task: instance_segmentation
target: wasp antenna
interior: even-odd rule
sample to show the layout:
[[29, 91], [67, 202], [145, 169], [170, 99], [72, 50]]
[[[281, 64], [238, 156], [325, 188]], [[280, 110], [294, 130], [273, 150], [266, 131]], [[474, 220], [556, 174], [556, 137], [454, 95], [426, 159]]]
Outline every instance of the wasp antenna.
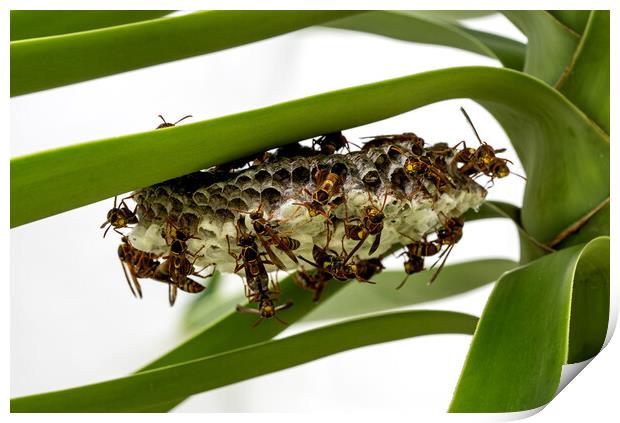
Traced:
[[300, 254], [299, 258], [318, 269], [320, 269], [320, 266], [317, 264], [306, 259], [302, 256]]
[[194, 116], [191, 115], [187, 115], [185, 116], [174, 123], [174, 125], [175, 125], [187, 118], [190, 118]]
[[[429, 280], [428, 285], [431, 285], [437, 277], [441, 271], [445, 264], [447, 259], [455, 244], [453, 244], [446, 250], [447, 254], [446, 253], [441, 264], [435, 272], [431, 279]], [[441, 254], [440, 257], [441, 259]]]
[[430, 267], [428, 270], [432, 270], [447, 252], [449, 255], [449, 252], [454, 245], [455, 244], [451, 244], [448, 248], [441, 252], [436, 261]]
[[410, 274], [407, 274], [403, 280], [396, 288], [398, 290], [402, 288], [410, 276]]
[[527, 182], [527, 178], [526, 177], [516, 173], [512, 172], [510, 173], [513, 174], [516, 176], [521, 178], [522, 179]]
[[479, 135], [469, 116], [463, 107], [460, 107], [461, 112], [463, 113], [467, 121], [475, 134], [476, 137], [480, 143], [480, 144], [484, 144], [479, 136]]
[[[109, 230], [112, 226], [111, 222], [108, 227], [105, 231], [103, 235], [103, 237], [104, 239], [106, 235]], [[102, 227], [103, 229], [103, 226]]]
[[158, 115], [158, 116], [163, 122], [163, 123], [167, 124], [167, 123], [162, 115]]

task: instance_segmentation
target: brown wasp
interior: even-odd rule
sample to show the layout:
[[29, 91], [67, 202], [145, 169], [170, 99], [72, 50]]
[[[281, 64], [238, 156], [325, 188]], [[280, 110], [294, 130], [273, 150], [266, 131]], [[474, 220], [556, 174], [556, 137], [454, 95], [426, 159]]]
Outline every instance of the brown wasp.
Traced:
[[370, 278], [379, 273], [385, 268], [382, 264], [381, 259], [377, 258], [371, 258], [363, 260], [358, 259], [355, 264], [356, 268], [356, 275], [360, 277], [365, 281], [368, 281]]
[[331, 274], [336, 279], [342, 281], [346, 281], [354, 278], [361, 282], [374, 283], [374, 282], [368, 280], [359, 273], [356, 263], [348, 263], [352, 256], [351, 252], [348, 254], [343, 250], [340, 256], [333, 251], [329, 252], [324, 248], [314, 245], [313, 248], [313, 258], [315, 262], [310, 261], [301, 256], [299, 257], [304, 261], [322, 271]]
[[344, 171], [335, 171], [334, 167], [330, 168], [318, 169], [314, 172], [313, 177], [317, 189], [312, 193], [306, 189], [303, 191], [312, 196], [312, 201], [301, 203], [293, 203], [293, 204], [307, 207], [309, 216], [312, 218], [320, 214], [325, 217], [327, 222], [331, 224], [331, 220], [324, 209], [332, 199], [340, 190], [344, 182]]
[[194, 256], [191, 262], [187, 257], [190, 253], [185, 252], [181, 254], [173, 253], [171, 251], [169, 255], [163, 257], [165, 260], [157, 268], [152, 278], [169, 284], [169, 302], [172, 307], [176, 301], [177, 293], [177, 288], [188, 293], [198, 293], [204, 290], [204, 286], [190, 279], [189, 276], [198, 276], [205, 278], [212, 276], [213, 272], [205, 276], [199, 275], [204, 268], [198, 271], [195, 271], [194, 264], [198, 257]]
[[[513, 163], [506, 159], [496, 157], [495, 153], [500, 153], [505, 151], [505, 149], [495, 149], [485, 142], [482, 141], [470, 118], [464, 109], [461, 106], [461, 110], [480, 144], [477, 149], [471, 148], [466, 146], [463, 140], [455, 148], [462, 143], [464, 148], [454, 156], [452, 162], [455, 166], [462, 165], [458, 170], [465, 175], [472, 175], [480, 173], [490, 177], [492, 182], [494, 178], [502, 178], [507, 176], [511, 173], [506, 163]], [[525, 180], [526, 178], [515, 173], [514, 174]]]
[[443, 259], [439, 267], [431, 279], [428, 283], [430, 284], [437, 278], [454, 246], [462, 237], [463, 233], [464, 220], [462, 217], [454, 218], [448, 218], [444, 216], [443, 227], [437, 231], [437, 239], [436, 241], [440, 246], [447, 245], [447, 249], [442, 252], [435, 263], [431, 267], [431, 268], [435, 266], [439, 260]]
[[[367, 254], [372, 255], [380, 245], [381, 236], [384, 225], [383, 222], [385, 218], [384, 211], [388, 195], [386, 191], [383, 204], [380, 209], [374, 205], [370, 193], [368, 193], [369, 200], [372, 205], [364, 207], [362, 218], [354, 218], [349, 220], [345, 201], [345, 220], [344, 224], [345, 230], [345, 237], [355, 240], [359, 240], [359, 243], [351, 250], [351, 255], [355, 253], [362, 245], [368, 236], [374, 235], [375, 238]], [[361, 221], [361, 224], [355, 225], [348, 225], [349, 221], [354, 221]]]
[[138, 278], [150, 278], [154, 275], [159, 263], [157, 254], [149, 253], [139, 250], [131, 245], [127, 236], [122, 236], [122, 242], [118, 248], [118, 256], [122, 266], [125, 277], [132, 293], [136, 297], [142, 298], [142, 293]]
[[411, 143], [411, 153], [418, 155], [422, 155], [424, 151], [424, 140], [413, 133], [407, 132], [402, 134], [382, 135], [362, 138], [365, 139], [371, 139], [363, 145], [362, 150], [367, 150], [371, 148], [378, 147], [388, 144], [401, 143]]
[[187, 249], [186, 242], [191, 239], [200, 239], [191, 235], [190, 224], [185, 216], [184, 216], [175, 223], [171, 218], [167, 218], [161, 230], [161, 237], [165, 240], [167, 245], [172, 246], [177, 240], [177, 244], [174, 250]]
[[279, 297], [279, 290], [270, 290], [260, 289], [250, 301], [259, 303], [258, 309], [253, 308], [240, 305], [236, 305], [236, 311], [241, 313], [252, 314], [259, 316], [259, 318], [253, 326], [254, 327], [258, 326], [262, 321], [273, 317], [282, 324], [286, 325], [288, 324], [276, 315], [278, 312], [290, 308], [293, 304], [293, 302], [289, 300], [283, 304], [278, 305], [274, 305], [274, 301]]
[[[169, 284], [169, 302], [170, 306], [173, 306], [176, 300], [177, 294], [177, 288], [185, 292], [192, 293], [198, 293], [202, 292], [205, 288], [204, 286], [186, 276], [187, 277], [179, 278], [175, 281], [167, 281]], [[198, 276], [206, 278], [213, 275], [213, 273], [205, 276], [202, 276], [192, 270], [191, 276], [192, 275]]]
[[319, 269], [316, 273], [312, 274], [308, 273], [303, 269], [293, 274], [293, 279], [294, 283], [303, 289], [309, 290], [314, 292], [312, 300], [314, 302], [318, 301], [328, 281], [332, 279], [332, 275], [325, 271]]
[[[442, 244], [436, 241], [428, 241], [424, 240], [415, 241], [405, 246], [406, 250], [403, 254], [407, 255], [407, 259], [404, 264], [404, 268], [406, 275], [403, 281], [398, 285], [396, 289], [402, 288], [411, 274], [421, 272], [424, 268], [424, 257], [432, 256], [438, 253]], [[409, 237], [407, 235], [400, 234]]]
[[[167, 278], [169, 285], [169, 301], [171, 306], [174, 305], [177, 294], [177, 288], [187, 292], [194, 293], [201, 292], [205, 287], [190, 279], [189, 276], [199, 276], [203, 277], [199, 274], [204, 268], [199, 271], [195, 271], [194, 264], [198, 258], [198, 254], [204, 247], [194, 253], [188, 252], [187, 240], [186, 233], [177, 230], [176, 233], [177, 238], [172, 241], [168, 255], [163, 257], [164, 261], [157, 267], [157, 271], [154, 279], [162, 281]], [[191, 262], [188, 256], [194, 258]], [[204, 277], [209, 277], [214, 273]]]
[[407, 259], [404, 264], [404, 268], [406, 276], [396, 289], [402, 288], [408, 279], [411, 274], [418, 273], [424, 270], [424, 258], [419, 256], [412, 255], [407, 257]]
[[292, 250], [299, 248], [300, 242], [289, 237], [279, 235], [278, 231], [274, 229], [273, 225], [265, 219], [261, 204], [256, 210], [250, 212], [234, 209], [238, 212], [248, 214], [252, 222], [252, 226], [259, 240], [265, 249], [271, 261], [280, 269], [286, 271], [287, 269], [278, 257], [272, 251], [270, 244], [274, 245], [279, 249], [285, 252], [293, 262], [298, 263], [298, 260]]
[[314, 149], [315, 145], [319, 145], [319, 151], [324, 155], [333, 155], [339, 150], [346, 147], [350, 151], [349, 147], [349, 143], [346, 138], [341, 131], [337, 131], [322, 136], [315, 140], [314, 138], [312, 141], [312, 148]]
[[157, 128], [155, 129], [160, 129], [170, 127], [172, 127], [176, 125], [185, 119], [193, 117], [194, 116], [190, 115], [185, 116], [174, 123], [170, 123], [165, 120], [162, 115], [158, 115], [158, 117], [164, 122], [160, 124], [159, 124]]
[[[181, 218], [179, 222], [175, 223], [170, 219], [167, 219], [161, 231], [161, 235], [170, 247], [168, 255], [164, 256], [164, 261], [158, 267], [155, 279], [162, 281], [169, 280], [169, 301], [171, 306], [175, 303], [177, 294], [177, 288], [187, 292], [194, 293], [201, 292], [204, 288], [203, 286], [189, 278], [189, 276], [199, 276], [204, 277], [199, 274], [204, 268], [199, 271], [195, 270], [194, 265], [198, 257], [199, 252], [204, 248], [204, 246], [194, 253], [189, 253], [187, 242], [190, 239], [199, 239], [190, 235], [189, 223], [186, 218]], [[210, 276], [214, 273], [208, 274], [205, 278]], [[189, 257], [194, 259], [190, 261]]]
[[121, 200], [117, 208], [117, 198], [115, 195], [114, 202], [114, 207], [108, 211], [106, 221], [99, 227], [102, 229], [107, 226], [108, 226], [104, 232], [103, 238], [105, 237], [109, 229], [113, 227], [115, 232], [116, 232], [123, 236], [123, 235], [118, 229], [127, 227], [130, 225], [138, 223], [138, 219], [136, 214], [137, 206], [132, 212], [124, 201], [130, 197]]
[[454, 186], [453, 182], [449, 179], [447, 175], [433, 163], [429, 157], [423, 156], [413, 156], [409, 155], [405, 161], [403, 168], [406, 175], [420, 183], [424, 179], [431, 180], [436, 189], [440, 192], [443, 192], [448, 185]]
[[273, 264], [272, 262], [262, 259], [261, 255], [265, 253], [260, 253], [256, 241], [256, 236], [245, 231], [245, 224], [241, 225], [241, 218], [236, 224], [237, 236], [237, 245], [242, 248], [239, 256], [231, 251], [229, 238], [227, 235], [228, 251], [229, 255], [235, 259], [236, 265], [233, 273], [237, 273], [243, 268], [245, 273], [246, 296], [250, 296], [262, 291], [268, 291], [269, 287], [269, 277], [264, 264]]

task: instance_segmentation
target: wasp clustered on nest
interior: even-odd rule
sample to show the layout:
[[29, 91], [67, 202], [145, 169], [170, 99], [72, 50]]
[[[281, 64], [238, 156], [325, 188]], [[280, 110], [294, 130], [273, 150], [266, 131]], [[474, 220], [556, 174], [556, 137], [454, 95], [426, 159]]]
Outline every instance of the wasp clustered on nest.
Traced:
[[[314, 301], [318, 300], [327, 282], [332, 279], [373, 283], [370, 279], [384, 268], [381, 261], [396, 246], [405, 245], [405, 278], [424, 269], [424, 258], [438, 254], [443, 260], [430, 281], [435, 279], [452, 248], [462, 237], [463, 215], [469, 208], [478, 209], [487, 192], [472, 179], [479, 175], [498, 178], [508, 176], [508, 160], [496, 157], [498, 151], [479, 139], [479, 148], [468, 148], [463, 141], [452, 147], [445, 143], [426, 145], [423, 139], [411, 133], [370, 137], [359, 151], [351, 151], [347, 140], [340, 131], [313, 140], [311, 147], [293, 143], [268, 152], [190, 174], [138, 190], [110, 210], [104, 226], [112, 227], [123, 236], [118, 252], [128, 283], [134, 295], [142, 296], [138, 279], [148, 278], [169, 284], [169, 303], [174, 304], [177, 289], [195, 294], [205, 288], [191, 278], [212, 265], [222, 272], [233, 272], [245, 275], [245, 292], [250, 304], [257, 304], [257, 308], [238, 306], [236, 310], [260, 316], [257, 323], [293, 305], [290, 301], [279, 304], [279, 287], [268, 272], [298, 270], [293, 279], [299, 286], [314, 293]], [[119, 230], [135, 224], [130, 235], [124, 235]], [[132, 211], [126, 202], [130, 197], [138, 204]], [[161, 128], [173, 126], [162, 118]]]

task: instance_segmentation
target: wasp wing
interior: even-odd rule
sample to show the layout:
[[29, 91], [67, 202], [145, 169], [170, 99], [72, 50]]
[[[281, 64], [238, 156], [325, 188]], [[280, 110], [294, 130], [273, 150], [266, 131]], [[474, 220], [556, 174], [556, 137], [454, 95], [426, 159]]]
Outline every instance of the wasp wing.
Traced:
[[257, 234], [257, 236], [259, 240], [263, 246], [269, 257], [272, 263], [280, 269], [284, 271], [287, 271], [287, 269], [281, 261], [275, 254], [271, 248], [269, 244], [261, 235]]
[[369, 251], [369, 255], [371, 255], [376, 251], [380, 244], [381, 238], [381, 233], [383, 232], [378, 232], [374, 239], [374, 240]]
[[170, 306], [173, 306], [176, 300], [177, 294], [177, 285], [171, 282], [169, 284], [169, 302]]

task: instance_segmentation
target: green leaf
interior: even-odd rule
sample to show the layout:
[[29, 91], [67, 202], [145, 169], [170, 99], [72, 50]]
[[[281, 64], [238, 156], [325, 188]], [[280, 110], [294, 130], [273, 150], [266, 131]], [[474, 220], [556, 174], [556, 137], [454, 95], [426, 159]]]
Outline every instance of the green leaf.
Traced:
[[417, 14], [447, 21], [455, 21], [473, 19], [485, 17], [497, 14], [499, 12], [492, 10], [420, 10], [414, 12]]
[[565, 68], [570, 62], [579, 41], [579, 35], [564, 25], [547, 12], [543, 11], [518, 11], [514, 10], [503, 12], [509, 20], [528, 37], [528, 45], [525, 62], [524, 71], [537, 77], [552, 85], [557, 82]]
[[[236, 312], [233, 306], [228, 309], [226, 314], [206, 327], [178, 346], [141, 369], [140, 372], [216, 354], [271, 339], [288, 327], [274, 320], [267, 321], [255, 328], [250, 328], [257, 320], [252, 316]], [[285, 321], [291, 325], [322, 304], [312, 302], [311, 295], [294, 284], [290, 276], [280, 282], [281, 293], [280, 298], [282, 302], [290, 300], [295, 305], [278, 315]], [[322, 301], [329, 298], [345, 286], [345, 284], [332, 281], [327, 286], [323, 294]], [[247, 305], [247, 300], [243, 297], [239, 304]], [[239, 280], [240, 289], [242, 285], [241, 280]]]
[[[585, 115], [549, 86], [525, 74], [505, 69], [481, 67], [464, 67], [439, 70], [336, 91], [221, 118], [165, 129], [86, 143], [16, 158], [11, 161], [11, 226], [16, 226], [200, 169], [298, 140], [383, 119], [435, 102], [451, 98], [472, 98], [488, 109], [498, 120], [510, 137], [528, 175], [521, 218], [524, 229], [542, 243], [550, 240], [609, 196], [609, 139]], [[570, 168], [566, 163], [579, 163]], [[455, 109], [455, 119], [461, 118]]]
[[[286, 329], [286, 326], [274, 321], [267, 321], [252, 330], [247, 330], [255, 321], [252, 317], [236, 312], [232, 303], [228, 309], [219, 319], [210, 322], [203, 321], [202, 329], [186, 341], [138, 371], [141, 372], [172, 365], [231, 350], [266, 341], [274, 337]], [[298, 321], [319, 306], [346, 285], [340, 282], [332, 281], [328, 283], [323, 293], [321, 302], [317, 304], [311, 301], [311, 296], [305, 291], [296, 286], [289, 276], [279, 283], [281, 289], [280, 298], [284, 301], [290, 300], [295, 305], [280, 315], [287, 323], [292, 324]], [[167, 404], [161, 404], [156, 411], [161, 412], [168, 411], [183, 401], [186, 397], [182, 397]], [[247, 300], [239, 297], [239, 304], [247, 305]]]
[[522, 411], [538, 407], [550, 402], [559, 384], [562, 365], [591, 358], [599, 351], [605, 338], [609, 311], [609, 238], [600, 237], [584, 245], [576, 246], [553, 253], [503, 275], [497, 283], [487, 303], [476, 331], [450, 408], [451, 412], [501, 412]]
[[373, 286], [366, 286], [369, 284], [350, 283], [326, 301], [322, 301], [319, 308], [309, 314], [301, 321], [312, 321], [348, 317], [393, 309], [399, 307], [419, 304], [445, 298], [463, 293], [485, 285], [494, 281], [503, 273], [515, 267], [516, 263], [510, 260], [496, 259], [487, 259], [445, 266], [433, 284], [429, 286], [428, 281], [434, 273], [434, 269], [411, 276], [405, 285], [399, 290], [395, 289], [406, 275], [401, 271], [386, 271], [372, 278], [377, 284]]
[[199, 329], [218, 320], [230, 314], [231, 310], [234, 310], [236, 304], [244, 301], [241, 291], [238, 295], [232, 295], [228, 293], [223, 289], [225, 284], [233, 282], [226, 279], [239, 278], [235, 275], [223, 275], [217, 271], [214, 276], [210, 278], [204, 291], [194, 297], [190, 305], [183, 314], [183, 329], [187, 331], [191, 331]]
[[520, 225], [520, 217], [521, 209], [513, 204], [497, 201], [484, 201], [477, 211], [472, 209], [468, 210], [463, 217], [467, 221], [491, 218], [507, 218], [513, 220], [515, 224]]
[[556, 84], [556, 88], [577, 106], [598, 125], [609, 134], [610, 126], [610, 11], [593, 11], [588, 20], [582, 37], [570, 63], [566, 68], [561, 78]]
[[[77, 388], [13, 399], [11, 403], [11, 412], [84, 412], [102, 411], [111, 412], [132, 411], [136, 412], [157, 409], [159, 404], [169, 405], [172, 399], [180, 398], [297, 365], [346, 350], [409, 337], [443, 333], [472, 334], [478, 318], [466, 314], [442, 311], [411, 311], [383, 315], [351, 321], [306, 332], [276, 341], [270, 341], [223, 353], [118, 379]], [[234, 336], [245, 336], [242, 331]], [[244, 332], [252, 332], [249, 326]]]
[[586, 10], [552, 10], [548, 12], [564, 25], [570, 28], [578, 34], [582, 34], [587, 23], [590, 15], [590, 11]]
[[348, 17], [339, 20], [328, 22], [323, 26], [342, 29], [366, 32], [406, 41], [421, 43], [441, 45], [462, 49], [500, 60], [507, 67], [521, 69], [524, 63], [525, 47], [522, 43], [493, 34], [468, 29], [452, 23], [418, 12], [396, 11], [377, 11]]
[[131, 23], [157, 18], [170, 14], [173, 11], [155, 10], [28, 10], [11, 10], [10, 15], [10, 40], [12, 41], [24, 39], [51, 36]]
[[179, 16], [59, 36], [11, 42], [11, 96], [21, 95], [149, 66], [213, 52], [268, 38], [360, 12], [356, 11], [262, 11], [205, 11]]

